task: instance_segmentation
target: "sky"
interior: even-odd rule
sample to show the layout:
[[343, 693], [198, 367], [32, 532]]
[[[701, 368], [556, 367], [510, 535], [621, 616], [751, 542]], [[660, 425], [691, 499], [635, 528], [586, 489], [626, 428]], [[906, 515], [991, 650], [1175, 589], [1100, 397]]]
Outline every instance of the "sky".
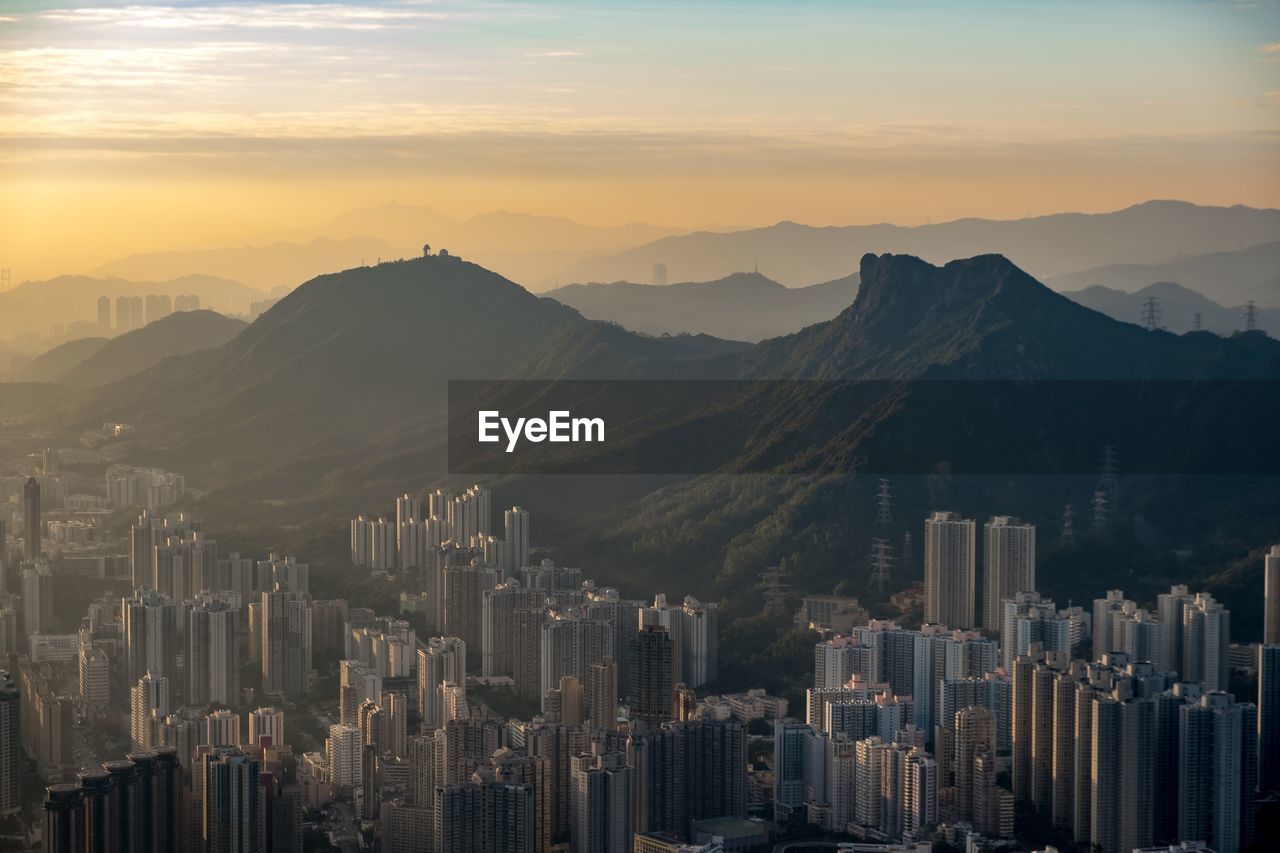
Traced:
[[785, 219], [815, 224], [920, 223], [969, 216], [1010, 218], [1068, 210], [1105, 211], [1152, 198], [1177, 198], [1200, 203], [1280, 207], [1280, 4], [1215, 0], [849, 0], [845, 2], [398, 2], [172, 2], [163, 4], [0, 0], [0, 262], [19, 280], [82, 270], [137, 251], [249, 244], [269, 233], [317, 225], [349, 209], [391, 202], [428, 205], [458, 217], [502, 209], [565, 216], [596, 225], [640, 221], [691, 228], [763, 225]]

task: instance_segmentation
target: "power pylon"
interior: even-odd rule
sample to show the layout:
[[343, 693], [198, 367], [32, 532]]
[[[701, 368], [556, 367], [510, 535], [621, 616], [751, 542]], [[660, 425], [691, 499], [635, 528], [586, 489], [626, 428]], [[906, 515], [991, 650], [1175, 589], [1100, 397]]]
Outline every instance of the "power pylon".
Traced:
[[888, 539], [882, 538], [873, 538], [872, 542], [870, 558], [871, 571], [869, 585], [875, 591], [878, 596], [883, 596], [889, 585], [892, 560], [891, 545]]
[[880, 527], [888, 527], [893, 523], [891, 486], [889, 479], [880, 479], [877, 492], [877, 505], [876, 524]]

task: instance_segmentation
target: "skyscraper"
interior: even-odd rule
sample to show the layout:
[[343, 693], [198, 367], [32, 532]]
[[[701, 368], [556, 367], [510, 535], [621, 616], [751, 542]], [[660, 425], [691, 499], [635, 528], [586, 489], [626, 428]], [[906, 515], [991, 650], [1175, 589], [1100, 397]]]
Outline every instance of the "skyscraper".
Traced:
[[167, 715], [170, 709], [169, 680], [148, 671], [131, 689], [130, 716], [130, 729], [132, 750], [140, 752], [145, 751], [157, 745], [156, 726], [157, 721]]
[[1265, 792], [1280, 791], [1280, 645], [1267, 644], [1260, 647], [1258, 667], [1258, 709], [1257, 746], [1259, 789]]
[[102, 337], [110, 336], [111, 328], [111, 304], [110, 297], [103, 295], [97, 299], [97, 323], [98, 335]]
[[177, 614], [173, 602], [166, 596], [147, 588], [141, 588], [134, 596], [122, 598], [120, 615], [123, 637], [124, 676], [129, 690], [148, 672], [170, 679], [170, 686], [178, 680], [177, 657]]
[[631, 670], [633, 674], [633, 691], [635, 699], [632, 715], [633, 720], [650, 728], [658, 728], [663, 722], [672, 719], [673, 688], [672, 667], [673, 646], [665, 628], [658, 625], [645, 625], [632, 641], [631, 654]]
[[84, 798], [81, 786], [74, 784], [54, 784], [47, 787], [43, 810], [43, 850], [49, 853], [79, 853], [86, 849], [84, 834]]
[[19, 756], [21, 703], [18, 687], [6, 672], [0, 671], [0, 816], [15, 814], [21, 809], [21, 801], [18, 783], [20, 767]]
[[259, 747], [263, 738], [270, 738], [270, 743], [274, 746], [282, 746], [284, 742], [284, 712], [274, 707], [263, 707], [251, 711], [249, 715], [249, 746], [254, 747]]
[[22, 600], [25, 633], [29, 635], [47, 633], [52, 603], [52, 575], [49, 565], [43, 560], [39, 560], [22, 571]]
[[204, 848], [207, 853], [266, 853], [263, 847], [261, 801], [259, 794], [259, 778], [260, 764], [257, 758], [246, 754], [234, 747], [223, 747], [201, 755], [202, 788], [201, 821]]
[[311, 663], [311, 623], [310, 600], [299, 593], [291, 592], [262, 592], [259, 617], [262, 621], [262, 660], [263, 693], [268, 696], [293, 699], [305, 695]]
[[1233, 853], [1242, 848], [1242, 827], [1251, 824], [1256, 774], [1252, 738], [1256, 723], [1256, 709], [1251, 705], [1234, 702], [1228, 693], [1210, 690], [1197, 701], [1181, 706], [1178, 779], [1180, 784], [1178, 809], [1179, 821], [1178, 838], [1188, 841], [1202, 841], [1220, 853]]
[[1035, 591], [1035, 527], [1011, 516], [994, 516], [984, 526], [984, 576], [983, 627], [990, 633], [1001, 629], [1002, 601], [1015, 597], [1018, 593]]
[[198, 600], [186, 602], [186, 704], [200, 706], [211, 704], [234, 705], [240, 701], [240, 645], [238, 629], [239, 612], [225, 601], [215, 596], [204, 594]]
[[970, 629], [976, 627], [976, 545], [975, 522], [952, 512], [936, 512], [925, 522], [924, 541], [925, 578], [924, 583], [924, 621], [957, 629]]
[[1280, 645], [1280, 544], [1273, 545], [1264, 559], [1264, 630], [1263, 643], [1269, 645]]
[[34, 476], [28, 479], [24, 487], [24, 517], [25, 555], [27, 560], [34, 561], [42, 554], [43, 527], [41, 501], [41, 486]]
[[506, 563], [503, 567], [507, 577], [516, 577], [520, 569], [529, 563], [530, 531], [530, 521], [529, 512], [516, 505], [504, 512], [504, 534], [506, 545]]
[[419, 707], [425, 732], [443, 727], [445, 720], [443, 696], [441, 692], [442, 685], [449, 684], [465, 689], [467, 668], [466, 659], [466, 645], [461, 639], [454, 637], [432, 637], [418, 649], [418, 674]]
[[625, 754], [616, 752], [577, 755], [571, 761], [571, 853], [631, 853], [635, 828], [635, 772], [627, 765]]

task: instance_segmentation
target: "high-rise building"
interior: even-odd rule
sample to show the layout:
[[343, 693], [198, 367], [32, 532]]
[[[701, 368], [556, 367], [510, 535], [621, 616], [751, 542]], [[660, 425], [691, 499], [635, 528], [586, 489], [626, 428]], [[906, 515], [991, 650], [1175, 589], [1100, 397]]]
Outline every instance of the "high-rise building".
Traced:
[[953, 512], [936, 512], [925, 522], [924, 541], [925, 578], [924, 583], [924, 620], [928, 623], [940, 624], [955, 629], [971, 629], [976, 627], [976, 530], [974, 521]]
[[672, 719], [674, 682], [672, 672], [673, 644], [665, 629], [658, 625], [644, 625], [633, 640], [630, 652], [634, 699], [631, 716], [632, 720], [650, 728], [659, 728], [662, 723]]
[[442, 727], [446, 721], [442, 687], [447, 684], [465, 690], [467, 666], [466, 661], [466, 643], [456, 637], [432, 637], [418, 648], [418, 679], [419, 705], [424, 733]]
[[618, 688], [618, 666], [610, 656], [588, 668], [586, 690], [586, 714], [596, 728], [614, 728], [617, 722], [619, 697]]
[[1280, 645], [1264, 644], [1259, 648], [1258, 675], [1258, 711], [1257, 746], [1259, 789], [1265, 792], [1280, 791]]
[[1182, 635], [1182, 667], [1178, 671], [1184, 681], [1203, 684], [1210, 690], [1226, 690], [1229, 685], [1230, 612], [1206, 592], [1200, 592], [1183, 608]]
[[52, 853], [79, 853], [86, 849], [84, 833], [84, 796], [80, 785], [63, 783], [51, 785], [47, 788], [43, 808], [42, 850]]
[[546, 594], [540, 590], [523, 588], [518, 581], [509, 580], [484, 593], [482, 620], [482, 646], [481, 650], [482, 676], [515, 676], [517, 657], [525, 650], [519, 640], [517, 612], [523, 610], [542, 611]]
[[636, 832], [667, 832], [690, 837], [693, 821], [746, 816], [746, 725], [740, 721], [700, 719], [665, 723], [661, 728], [632, 734], [627, 741], [628, 764], [635, 770]]
[[617, 752], [597, 752], [573, 757], [570, 783], [571, 821], [570, 850], [574, 853], [631, 853], [635, 828], [635, 807], [636, 787], [634, 770], [627, 765], [625, 753]]
[[262, 800], [259, 789], [260, 762], [257, 757], [246, 754], [236, 747], [220, 747], [201, 756], [202, 787], [201, 824], [204, 849], [208, 853], [265, 853], [262, 830]]
[[41, 501], [41, 487], [38, 480], [33, 476], [27, 480], [23, 490], [24, 501], [23, 505], [24, 517], [25, 556], [27, 560], [34, 561], [42, 555], [43, 525]]
[[82, 640], [78, 649], [78, 677], [81, 700], [92, 708], [106, 707], [110, 700], [110, 660], [105, 651]]
[[1180, 709], [1179, 767], [1178, 838], [1185, 841], [1202, 841], [1217, 852], [1234, 853], [1242, 848], [1242, 826], [1251, 829], [1254, 792], [1257, 780], [1253, 736], [1257, 723], [1256, 709], [1253, 705], [1234, 702], [1228, 693], [1210, 690], [1196, 702], [1183, 704]]
[[1036, 591], [1035, 560], [1035, 527], [1015, 517], [995, 515], [984, 526], [984, 561], [983, 568], [985, 576], [983, 610], [984, 614], [983, 627], [992, 633], [1002, 628], [1002, 603], [1020, 593]]
[[166, 294], [147, 294], [145, 298], [145, 322], [149, 324], [170, 315], [172, 311], [172, 298]]
[[98, 335], [102, 337], [109, 336], [111, 331], [111, 302], [108, 296], [103, 295], [98, 298], [97, 303], [97, 323]]
[[116, 313], [116, 327], [117, 334], [121, 334], [126, 333], [134, 328], [132, 317], [132, 303], [130, 297], [126, 296], [117, 296], [115, 301]]
[[291, 592], [262, 592], [259, 615], [262, 622], [262, 657], [263, 693], [268, 696], [294, 699], [305, 694], [312, 665], [311, 644], [312, 633], [310, 599], [299, 593]]
[[22, 579], [22, 600], [25, 633], [29, 635], [48, 633], [52, 601], [52, 573], [47, 562], [40, 558], [23, 570]]
[[129, 689], [148, 672], [168, 679], [171, 686], [178, 681], [178, 632], [176, 607], [169, 597], [145, 587], [139, 589], [134, 596], [122, 598], [120, 610], [124, 664], [123, 673]]
[[1267, 645], [1280, 645], [1280, 544], [1272, 545], [1264, 560], [1264, 624], [1263, 643]]
[[1027, 654], [1032, 644], [1040, 644], [1044, 650], [1070, 654], [1075, 646], [1083, 641], [1088, 631], [1087, 618], [1082, 608], [1076, 606], [1059, 612], [1053, 601], [1045, 599], [1037, 592], [1020, 592], [1002, 602], [1002, 615], [1000, 625], [1000, 645], [1003, 668], [1011, 672], [1014, 658]]
[[205, 593], [195, 600], [186, 602], [186, 704], [200, 706], [211, 704], [234, 705], [240, 701], [240, 661], [239, 610], [221, 598]]
[[503, 567], [507, 577], [516, 577], [520, 569], [529, 564], [530, 532], [530, 513], [516, 505], [504, 512], [504, 530], [506, 563]]
[[21, 703], [18, 687], [6, 672], [0, 671], [0, 816], [15, 814], [21, 809], [21, 801], [18, 781], [21, 768], [19, 751]]
[[131, 700], [130, 729], [132, 750], [140, 752], [146, 751], [159, 744], [156, 725], [159, 720], [168, 714], [170, 709], [169, 680], [148, 671], [131, 689]]
[[978, 759], [984, 755], [994, 759], [996, 753], [995, 730], [996, 723], [994, 714], [986, 708], [970, 707], [957, 711], [954, 721], [954, 782], [958, 812], [961, 820], [977, 823], [978, 813], [979, 783], [986, 781], [977, 775]]
[[240, 747], [243, 742], [241, 736], [241, 719], [238, 713], [229, 709], [218, 709], [204, 717], [204, 732], [201, 744], [216, 747]]
[[500, 569], [474, 561], [470, 564], [446, 566], [443, 571], [443, 631], [445, 635], [459, 637], [472, 649], [482, 649], [483, 609], [485, 594], [495, 588], [500, 579]]
[[249, 747], [259, 747], [263, 738], [269, 738], [272, 746], [280, 746], [284, 745], [284, 711], [273, 707], [262, 707], [251, 711], [249, 715]]
[[363, 734], [359, 727], [352, 725], [335, 724], [330, 726], [326, 749], [331, 784], [340, 788], [354, 790], [360, 787], [363, 779]]

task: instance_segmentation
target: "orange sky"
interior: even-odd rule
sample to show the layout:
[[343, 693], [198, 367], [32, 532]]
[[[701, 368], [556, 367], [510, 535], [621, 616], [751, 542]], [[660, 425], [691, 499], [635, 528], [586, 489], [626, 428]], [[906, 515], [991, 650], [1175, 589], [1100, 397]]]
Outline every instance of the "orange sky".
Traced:
[[1106, 211], [1151, 198], [1280, 207], [1280, 15], [1274, 2], [980, 2], [751, 3], [223, 3], [199, 1], [166, 5], [7, 3], [0, 19], [0, 261], [18, 280], [86, 270], [134, 251], [251, 243], [272, 232], [320, 224], [345, 210], [392, 201], [428, 205], [459, 217], [505, 207], [607, 225], [636, 220], [686, 227], [757, 225], [785, 219], [821, 224], [893, 221], [908, 224], [974, 215], [1010, 218], [1065, 210]]

